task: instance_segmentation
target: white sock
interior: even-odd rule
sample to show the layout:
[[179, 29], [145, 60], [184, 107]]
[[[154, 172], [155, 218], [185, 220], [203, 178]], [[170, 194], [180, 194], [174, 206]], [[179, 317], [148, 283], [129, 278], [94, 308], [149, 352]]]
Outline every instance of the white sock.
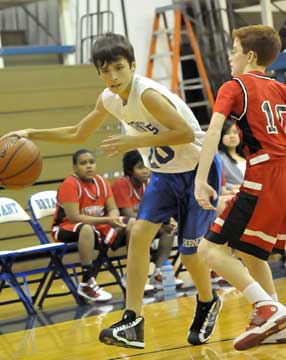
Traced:
[[259, 284], [258, 282], [254, 282], [248, 286], [244, 289], [243, 294], [249, 301], [252, 304], [262, 301], [273, 301], [273, 300], [265, 291]]
[[275, 293], [271, 295], [271, 297], [275, 302], [279, 302], [277, 293]]

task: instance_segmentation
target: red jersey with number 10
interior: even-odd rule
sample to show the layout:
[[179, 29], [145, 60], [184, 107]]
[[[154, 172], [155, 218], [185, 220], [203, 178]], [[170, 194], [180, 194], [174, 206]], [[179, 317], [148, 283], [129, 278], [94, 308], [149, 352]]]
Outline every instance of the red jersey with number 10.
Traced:
[[243, 141], [246, 146], [246, 155], [251, 165], [268, 160], [286, 156], [286, 85], [268, 77], [262, 72], [255, 71], [243, 74], [227, 82], [220, 88], [214, 108], [214, 112], [218, 112], [223, 114], [227, 117], [231, 117], [235, 119], [243, 134]]

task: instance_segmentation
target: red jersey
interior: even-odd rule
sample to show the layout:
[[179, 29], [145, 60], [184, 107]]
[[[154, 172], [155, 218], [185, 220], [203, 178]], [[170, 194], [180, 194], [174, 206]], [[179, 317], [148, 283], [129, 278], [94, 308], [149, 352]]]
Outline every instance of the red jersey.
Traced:
[[136, 214], [147, 184], [142, 184], [139, 188], [135, 188], [128, 176], [125, 176], [114, 181], [112, 185], [112, 189], [116, 203], [118, 208], [131, 208]]
[[247, 166], [244, 179], [239, 192], [215, 221], [206, 237], [211, 241], [221, 244], [228, 242], [229, 246], [262, 259], [266, 261], [277, 240], [286, 241], [286, 193], [281, 190], [286, 182], [286, 86], [260, 72], [255, 71], [243, 74], [226, 83], [220, 88], [214, 108], [214, 112], [222, 113], [227, 117], [232, 117], [237, 120], [237, 124], [243, 133], [243, 140], [247, 147], [246, 150]]
[[[106, 215], [105, 206], [106, 200], [110, 197], [114, 197], [109, 183], [105, 179], [98, 175], [94, 177], [92, 182], [86, 182], [74, 175], [64, 180], [58, 189], [56, 209], [53, 221], [52, 230], [53, 236], [57, 239], [56, 231], [57, 232], [59, 228], [75, 232], [81, 223], [71, 223], [66, 216], [63, 204], [69, 202], [79, 203], [79, 210], [81, 214], [98, 217]], [[113, 230], [109, 224], [99, 224], [93, 227], [98, 234], [100, 241], [108, 236], [108, 241], [110, 241], [109, 237], [115, 235]]]
[[246, 145], [246, 156], [251, 165], [271, 159], [282, 157], [286, 157], [286, 85], [268, 77], [263, 72], [253, 71], [239, 76], [225, 83], [219, 90], [216, 102], [214, 108], [214, 112], [218, 112], [236, 119], [237, 123], [243, 134], [243, 140]]

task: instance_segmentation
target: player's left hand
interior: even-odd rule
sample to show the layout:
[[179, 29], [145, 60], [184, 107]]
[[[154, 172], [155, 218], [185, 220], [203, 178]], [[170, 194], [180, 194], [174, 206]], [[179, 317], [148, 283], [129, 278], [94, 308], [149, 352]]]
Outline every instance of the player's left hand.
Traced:
[[195, 185], [195, 197], [201, 207], [206, 210], [216, 210], [216, 207], [212, 205], [210, 200], [211, 198], [215, 200], [217, 199], [218, 195], [216, 191], [209, 185], [205, 182], [201, 182], [197, 181]]
[[115, 156], [121, 153], [124, 153], [128, 151], [136, 149], [136, 144], [135, 146], [133, 138], [132, 136], [124, 135], [112, 135], [103, 140], [101, 147], [107, 156]]

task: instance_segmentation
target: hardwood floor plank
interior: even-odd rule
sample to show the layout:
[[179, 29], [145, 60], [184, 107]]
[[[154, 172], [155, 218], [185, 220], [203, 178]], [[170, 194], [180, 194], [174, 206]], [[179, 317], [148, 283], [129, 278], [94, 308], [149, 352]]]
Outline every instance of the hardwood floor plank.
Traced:
[[[144, 306], [145, 327], [145, 349], [139, 350], [122, 348], [101, 344], [98, 340], [98, 336], [101, 329], [120, 319], [121, 311], [85, 317], [79, 319], [4, 335], [0, 336], [1, 360], [15, 359], [28, 360], [56, 360], [60, 359], [67, 360], [108, 360], [122, 359], [159, 360], [168, 359], [193, 360], [197, 359], [208, 360], [234, 359], [245, 360], [277, 360], [286, 359], [285, 344], [260, 346], [244, 352], [235, 351], [232, 345], [233, 338], [239, 335], [248, 323], [251, 307], [238, 291], [231, 291], [227, 293], [221, 293], [224, 298], [224, 304], [215, 331], [208, 344], [197, 346], [188, 345], [186, 337], [193, 315], [195, 303], [195, 296], [184, 297], [169, 301], [151, 304]], [[276, 280], [276, 285], [281, 299], [285, 304], [286, 283], [284, 278]], [[96, 313], [97, 305], [93, 305]]]

